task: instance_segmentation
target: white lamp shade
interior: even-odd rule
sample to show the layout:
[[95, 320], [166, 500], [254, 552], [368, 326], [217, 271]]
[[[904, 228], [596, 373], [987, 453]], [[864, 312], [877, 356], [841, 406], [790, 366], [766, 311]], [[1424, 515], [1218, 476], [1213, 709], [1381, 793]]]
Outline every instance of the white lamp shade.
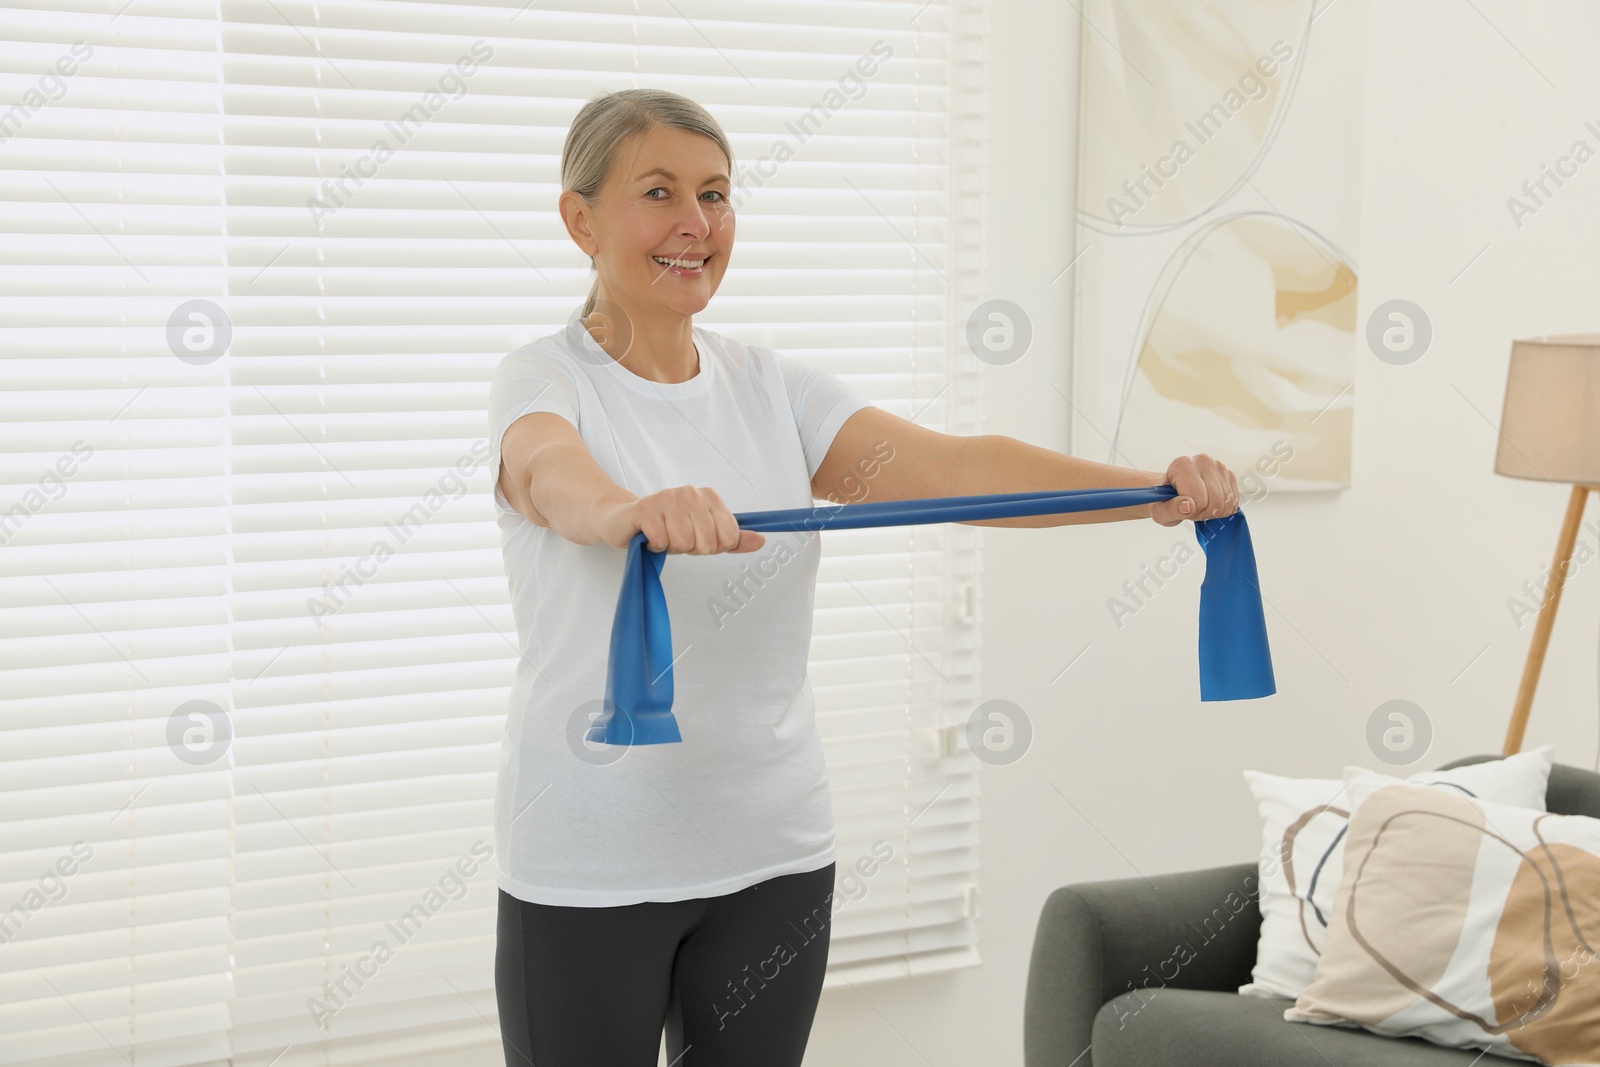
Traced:
[[1600, 334], [1545, 337], [1513, 341], [1494, 470], [1501, 475], [1554, 482], [1600, 486]]

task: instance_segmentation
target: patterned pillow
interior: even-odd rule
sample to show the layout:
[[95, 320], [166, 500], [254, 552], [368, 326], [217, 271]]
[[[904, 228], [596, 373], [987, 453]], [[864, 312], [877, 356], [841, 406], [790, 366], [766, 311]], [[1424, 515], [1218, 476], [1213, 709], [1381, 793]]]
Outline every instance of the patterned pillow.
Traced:
[[1324, 948], [1312, 982], [1283, 1016], [1290, 1021], [1363, 1027], [1379, 1034], [1415, 1036], [1439, 1045], [1475, 1049], [1555, 1065], [1600, 1065], [1600, 907], [1600, 819], [1536, 812], [1358, 771], [1347, 776], [1347, 793], [1354, 807], [1345, 848], [1345, 873], [1337, 890]]
[[[1241, 993], [1297, 997], [1313, 978], [1341, 873], [1349, 805], [1342, 779], [1294, 779], [1245, 770], [1244, 775], [1256, 799], [1263, 826], [1263, 844], [1258, 867], [1261, 928], [1251, 982], [1239, 988]], [[1440, 785], [1473, 797], [1543, 811], [1554, 746], [1545, 746], [1501, 759], [1440, 771], [1420, 772], [1405, 780]]]

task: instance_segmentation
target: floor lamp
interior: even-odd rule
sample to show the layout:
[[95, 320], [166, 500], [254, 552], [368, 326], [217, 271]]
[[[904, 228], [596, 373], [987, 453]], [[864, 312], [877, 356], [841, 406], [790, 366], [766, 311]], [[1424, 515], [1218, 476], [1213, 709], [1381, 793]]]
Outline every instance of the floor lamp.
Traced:
[[1572, 485], [1547, 588], [1538, 616], [1504, 745], [1504, 755], [1519, 752], [1589, 492], [1600, 492], [1600, 335], [1573, 335], [1513, 341], [1495, 464], [1496, 474]]

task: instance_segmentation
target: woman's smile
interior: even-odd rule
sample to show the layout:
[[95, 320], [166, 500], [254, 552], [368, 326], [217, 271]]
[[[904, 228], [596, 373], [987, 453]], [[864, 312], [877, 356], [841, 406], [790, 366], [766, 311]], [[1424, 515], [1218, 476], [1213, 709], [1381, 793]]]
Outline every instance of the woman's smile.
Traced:
[[674, 257], [651, 256], [652, 261], [658, 265], [667, 268], [666, 273], [683, 277], [699, 277], [705, 274], [705, 265], [711, 257], [708, 253], [695, 256], [682, 255]]

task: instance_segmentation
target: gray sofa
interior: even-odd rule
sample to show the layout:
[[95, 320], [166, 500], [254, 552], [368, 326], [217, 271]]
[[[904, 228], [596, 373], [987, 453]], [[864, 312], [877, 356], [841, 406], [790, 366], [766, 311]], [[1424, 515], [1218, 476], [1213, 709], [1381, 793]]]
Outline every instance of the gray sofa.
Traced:
[[[1291, 999], [1239, 995], [1238, 988], [1251, 980], [1261, 919], [1253, 890], [1257, 865], [1248, 863], [1189, 872], [1082, 884], [1057, 889], [1046, 901], [1037, 927], [1026, 988], [1024, 1039], [1025, 1067], [1358, 1067], [1486, 1067], [1530, 1062], [1433, 1045], [1417, 1039], [1387, 1038], [1359, 1030], [1286, 1022], [1281, 1016]], [[1557, 763], [1548, 782], [1548, 810], [1600, 818], [1600, 774]], [[1471, 756], [1445, 764], [1446, 768], [1501, 758], [1497, 756]]]

